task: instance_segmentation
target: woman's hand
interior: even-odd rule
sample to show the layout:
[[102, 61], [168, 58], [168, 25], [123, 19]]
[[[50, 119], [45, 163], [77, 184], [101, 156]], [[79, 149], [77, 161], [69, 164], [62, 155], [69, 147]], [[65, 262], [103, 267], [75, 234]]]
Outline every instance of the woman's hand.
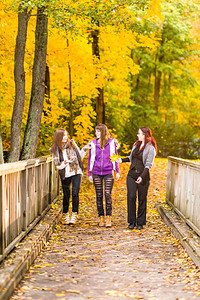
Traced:
[[93, 182], [93, 177], [91, 176], [89, 176], [89, 180], [92, 184]]
[[67, 163], [71, 163], [73, 161], [68, 160], [64, 160], [64, 164], [66, 165]]
[[116, 180], [119, 180], [120, 176], [120, 173], [116, 173]]
[[118, 163], [122, 163], [122, 159], [120, 158], [119, 158], [115, 161]]
[[138, 184], [142, 182], [142, 178], [139, 176], [135, 182]]
[[87, 151], [89, 148], [89, 151], [92, 147], [90, 142], [82, 148], [84, 149], [82, 150]]

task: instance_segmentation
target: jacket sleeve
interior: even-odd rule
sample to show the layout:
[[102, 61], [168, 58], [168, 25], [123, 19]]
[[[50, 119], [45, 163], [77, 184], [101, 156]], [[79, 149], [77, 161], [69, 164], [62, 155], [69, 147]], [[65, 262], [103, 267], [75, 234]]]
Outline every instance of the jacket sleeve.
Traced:
[[89, 150], [88, 161], [88, 176], [91, 176], [92, 174], [90, 170], [91, 154], [91, 149]]
[[122, 158], [122, 163], [126, 162], [130, 162], [130, 157], [125, 157], [127, 158]]
[[64, 164], [64, 161], [60, 163], [59, 158], [59, 156], [54, 154], [52, 154], [52, 156], [54, 163], [55, 167], [59, 170], [63, 169], [67, 166]]
[[[120, 173], [119, 170], [119, 165], [115, 160], [115, 167], [116, 173]], [[115, 154], [118, 155], [116, 144], [115, 142]]]
[[144, 168], [144, 169], [141, 175], [140, 176], [143, 180], [147, 175], [149, 173], [149, 169], [148, 168]]
[[156, 156], [156, 151], [154, 147], [155, 146], [151, 146], [149, 149], [146, 161], [145, 162], [145, 168], [150, 170], [153, 164], [155, 156]]
[[87, 152], [87, 149], [85, 152], [85, 149], [84, 151], [82, 147], [81, 151], [74, 140], [73, 141], [81, 157], [82, 160], [85, 156]]

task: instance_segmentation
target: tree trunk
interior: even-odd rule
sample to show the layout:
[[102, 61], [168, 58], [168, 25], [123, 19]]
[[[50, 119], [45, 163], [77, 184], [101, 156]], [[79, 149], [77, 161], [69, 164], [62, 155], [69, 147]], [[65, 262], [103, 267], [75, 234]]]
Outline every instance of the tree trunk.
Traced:
[[[69, 127], [69, 132], [71, 139], [73, 136], [73, 102], [72, 87], [72, 83], [71, 68], [69, 60], [68, 63], [68, 68], [69, 74], [68, 72], [69, 78], [69, 88], [70, 104], [70, 110]], [[67, 37], [67, 47], [69, 47], [69, 41]]]
[[[97, 120], [97, 124], [100, 123], [105, 123], [105, 110], [104, 97], [103, 88], [98, 88], [98, 95], [96, 98], [96, 110]], [[92, 36], [92, 52], [95, 57], [99, 60], [100, 60], [99, 42], [99, 30], [93, 30], [91, 34]]]
[[42, 8], [38, 8], [37, 15], [37, 20], [35, 36], [35, 55], [33, 68], [31, 97], [28, 116], [21, 155], [21, 160], [25, 159], [34, 158], [36, 153], [38, 136], [41, 122], [41, 118], [43, 107], [45, 92], [45, 81], [46, 61], [47, 47], [48, 23], [48, 19], [46, 14], [44, 14], [44, 7], [40, 7]]
[[45, 78], [45, 95], [48, 99], [48, 103], [51, 103], [49, 102], [50, 96], [50, 74], [48, 65], [46, 63]]
[[[140, 74], [139, 72], [136, 79], [136, 83], [134, 86], [134, 82], [135, 74], [134, 76], [131, 72], [130, 79], [130, 85], [131, 89], [130, 98], [131, 100], [136, 102], [137, 104], [138, 100], [138, 96], [137, 93], [139, 89], [140, 79]], [[134, 52], [132, 48], [131, 50], [131, 54], [130, 56], [132, 60], [134, 59], [133, 54], [134, 56]], [[137, 63], [139, 65], [141, 64], [141, 60], [139, 57]]]
[[21, 6], [19, 6], [18, 19], [18, 32], [16, 40], [15, 53], [14, 77], [15, 79], [15, 102], [14, 104], [11, 125], [11, 145], [8, 160], [10, 162], [18, 161], [20, 156], [21, 144], [21, 129], [22, 117], [24, 108], [25, 92], [25, 81], [24, 62], [25, 50], [27, 35], [28, 19], [29, 21], [30, 14], [27, 13], [27, 8], [23, 11], [21, 11]]
[[159, 100], [160, 96], [161, 80], [162, 76], [162, 72], [159, 70], [158, 69], [159, 64], [163, 63], [164, 55], [162, 48], [163, 45], [165, 41], [165, 39], [164, 26], [163, 28], [161, 44], [159, 51], [161, 53], [158, 53], [155, 64], [155, 74], [154, 91], [154, 102], [156, 110], [157, 112], [158, 110]]
[[[134, 100], [134, 94], [135, 90], [134, 87], [134, 76], [131, 72], [130, 77], [130, 85], [131, 89], [130, 98], [133, 102]], [[133, 61], [133, 49], [131, 49], [131, 55], [130, 56]]]
[[156, 111], [158, 111], [158, 107], [160, 95], [160, 91], [161, 79], [162, 73], [159, 71], [157, 71], [157, 67], [156, 65], [155, 72], [155, 76], [154, 91], [154, 102]]
[[4, 163], [3, 152], [3, 147], [1, 133], [1, 117], [0, 119], [0, 164], [3, 164]]
[[[50, 74], [48, 65], [46, 63], [45, 78], [45, 99], [46, 103], [50, 105]], [[51, 110], [50, 108], [46, 109], [43, 106], [43, 112], [44, 116], [48, 116], [49, 111]]]

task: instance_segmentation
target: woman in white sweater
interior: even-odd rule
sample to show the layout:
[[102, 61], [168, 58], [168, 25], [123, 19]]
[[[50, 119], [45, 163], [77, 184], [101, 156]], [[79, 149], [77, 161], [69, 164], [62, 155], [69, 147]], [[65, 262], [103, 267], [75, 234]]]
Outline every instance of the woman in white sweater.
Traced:
[[[80, 151], [74, 140], [70, 140], [65, 129], [57, 129], [54, 135], [53, 143], [50, 151], [52, 154], [55, 166], [58, 169], [61, 180], [63, 191], [64, 196], [63, 197], [63, 215], [65, 224], [75, 224], [77, 219], [79, 206], [79, 191], [81, 183], [81, 179], [83, 172], [83, 167], [82, 160], [86, 154], [88, 146], [83, 147]], [[70, 184], [72, 184], [72, 214], [70, 219], [69, 211], [70, 189]]]

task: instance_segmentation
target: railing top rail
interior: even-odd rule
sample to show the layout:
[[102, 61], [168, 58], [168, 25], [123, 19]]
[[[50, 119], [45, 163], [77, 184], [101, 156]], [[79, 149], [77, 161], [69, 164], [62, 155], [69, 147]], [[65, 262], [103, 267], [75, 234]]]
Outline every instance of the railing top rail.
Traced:
[[0, 176], [4, 174], [9, 174], [24, 170], [28, 167], [35, 166], [37, 166], [45, 162], [49, 162], [52, 161], [52, 156], [43, 156], [45, 157], [34, 158], [36, 159], [31, 159], [20, 161], [15, 162], [11, 163], [0, 164]]
[[171, 156], [169, 156], [168, 159], [170, 161], [175, 162], [179, 164], [186, 165], [196, 169], [200, 170], [200, 163], [198, 162], [191, 161], [186, 159], [179, 158]]

